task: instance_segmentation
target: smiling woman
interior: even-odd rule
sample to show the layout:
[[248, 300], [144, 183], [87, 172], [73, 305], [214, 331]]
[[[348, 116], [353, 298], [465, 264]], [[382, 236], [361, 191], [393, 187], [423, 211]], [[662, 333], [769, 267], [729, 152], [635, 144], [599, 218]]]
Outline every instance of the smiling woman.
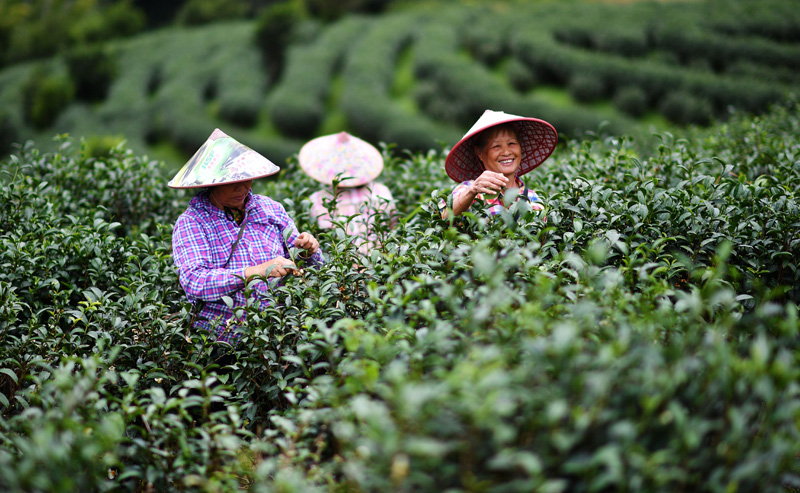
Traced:
[[526, 187], [519, 177], [540, 165], [553, 151], [557, 142], [557, 133], [550, 124], [542, 120], [486, 110], [482, 116], [448, 154], [445, 164], [447, 174], [454, 180], [461, 183], [453, 190], [453, 212], [457, 216], [468, 210], [477, 198], [486, 202], [490, 214], [494, 215], [510, 205], [504, 202], [503, 195], [508, 190], [517, 190], [516, 200], [527, 200], [534, 209], [542, 209], [541, 201], [535, 192]]

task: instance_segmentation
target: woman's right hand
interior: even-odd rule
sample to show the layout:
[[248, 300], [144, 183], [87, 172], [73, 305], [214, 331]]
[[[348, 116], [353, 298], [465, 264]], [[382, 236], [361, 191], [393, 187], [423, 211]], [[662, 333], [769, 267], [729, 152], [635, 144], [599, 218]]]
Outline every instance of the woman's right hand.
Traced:
[[245, 269], [245, 275], [248, 280], [254, 276], [271, 277], [280, 278], [294, 272], [297, 268], [292, 261], [281, 256], [278, 256], [266, 262]]
[[485, 170], [470, 184], [468, 188], [453, 198], [453, 211], [455, 216], [459, 216], [464, 212], [469, 209], [478, 194], [481, 193], [491, 195], [501, 192], [508, 186], [508, 180], [503, 174], [487, 170]]
[[500, 173], [486, 170], [470, 184], [470, 192], [473, 199], [480, 193], [489, 194], [491, 195], [499, 193], [505, 190], [508, 185], [508, 178]]

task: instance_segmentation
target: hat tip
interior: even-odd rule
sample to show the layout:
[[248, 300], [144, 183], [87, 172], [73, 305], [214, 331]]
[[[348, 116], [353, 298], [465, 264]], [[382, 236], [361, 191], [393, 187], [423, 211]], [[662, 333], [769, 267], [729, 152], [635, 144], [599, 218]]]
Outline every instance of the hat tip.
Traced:
[[343, 143], [348, 141], [350, 137], [350, 135], [345, 131], [341, 131], [337, 136], [337, 138], [338, 142]]

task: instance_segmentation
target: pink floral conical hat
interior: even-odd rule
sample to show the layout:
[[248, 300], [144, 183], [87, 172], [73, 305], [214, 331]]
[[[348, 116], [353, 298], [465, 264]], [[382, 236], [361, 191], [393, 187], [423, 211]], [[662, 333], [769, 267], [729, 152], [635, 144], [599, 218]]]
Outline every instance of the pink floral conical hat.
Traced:
[[240, 143], [219, 129], [215, 129], [206, 141], [167, 185], [172, 188], [196, 188], [241, 182], [260, 178], [274, 174], [280, 171], [279, 167], [250, 148]]
[[381, 154], [375, 147], [363, 140], [344, 132], [315, 138], [306, 143], [301, 149], [298, 157], [301, 168], [309, 176], [315, 180], [325, 184], [331, 184], [336, 176], [340, 175], [343, 180], [339, 186], [344, 187], [356, 187], [370, 182], [379, 176], [383, 169], [383, 159]]
[[455, 144], [448, 154], [445, 164], [445, 168], [449, 177], [459, 183], [464, 181], [476, 179], [483, 172], [484, 168], [475, 151], [475, 137], [482, 131], [499, 124], [510, 122], [514, 125], [522, 152], [521, 163], [516, 176], [524, 175], [538, 166], [548, 158], [555, 148], [558, 140], [557, 132], [552, 125], [545, 121], [538, 119], [519, 116], [497, 111], [486, 110], [478, 120], [459, 142]]

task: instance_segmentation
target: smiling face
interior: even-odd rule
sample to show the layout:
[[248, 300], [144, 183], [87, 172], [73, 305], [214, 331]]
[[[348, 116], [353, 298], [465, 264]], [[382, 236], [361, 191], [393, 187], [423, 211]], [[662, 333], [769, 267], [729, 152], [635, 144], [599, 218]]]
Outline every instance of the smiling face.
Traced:
[[213, 205], [222, 210], [226, 207], [234, 209], [244, 209], [245, 201], [250, 191], [252, 184], [252, 180], [242, 182], [215, 186], [210, 188], [209, 195], [209, 199]]
[[484, 145], [481, 147], [476, 147], [476, 153], [486, 170], [501, 173], [512, 180], [520, 166], [521, 162], [522, 153], [518, 138], [512, 127], [502, 126], [500, 128], [490, 129]]

